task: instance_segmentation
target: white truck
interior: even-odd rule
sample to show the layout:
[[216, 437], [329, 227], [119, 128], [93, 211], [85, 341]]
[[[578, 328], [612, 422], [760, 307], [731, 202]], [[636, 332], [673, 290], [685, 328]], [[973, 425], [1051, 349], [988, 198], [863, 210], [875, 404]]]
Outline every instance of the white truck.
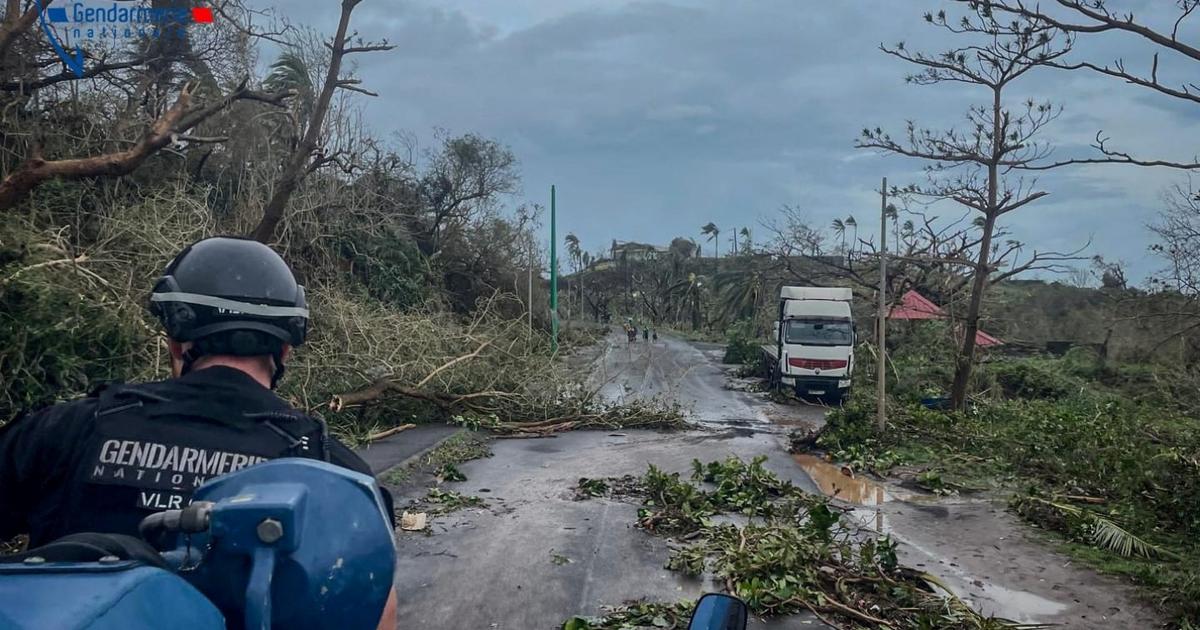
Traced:
[[773, 387], [793, 389], [798, 396], [820, 396], [835, 402], [843, 400], [849, 394], [854, 366], [854, 348], [856, 333], [851, 311], [852, 290], [847, 288], [807, 287], [783, 286], [780, 292], [779, 317], [774, 326], [774, 343], [762, 346], [764, 363]]

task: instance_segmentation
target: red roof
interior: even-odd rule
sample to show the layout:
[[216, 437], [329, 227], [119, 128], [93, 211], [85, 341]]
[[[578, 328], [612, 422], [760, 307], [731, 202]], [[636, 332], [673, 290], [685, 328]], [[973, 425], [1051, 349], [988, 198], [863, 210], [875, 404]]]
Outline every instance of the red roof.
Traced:
[[911, 320], [932, 319], [940, 319], [945, 317], [944, 311], [935, 304], [915, 291], [911, 290], [902, 295], [900, 304], [893, 307], [888, 316], [891, 319]]
[[983, 331], [976, 331], [976, 346], [985, 347], [1003, 345], [1003, 341]]
[[[920, 320], [943, 319], [947, 316], [942, 309], [931, 301], [912, 289], [903, 295], [899, 304], [893, 307], [888, 315], [889, 319], [908, 320]], [[983, 331], [977, 331], [975, 341], [977, 346], [984, 347], [996, 346], [1004, 344], [1001, 340]]]

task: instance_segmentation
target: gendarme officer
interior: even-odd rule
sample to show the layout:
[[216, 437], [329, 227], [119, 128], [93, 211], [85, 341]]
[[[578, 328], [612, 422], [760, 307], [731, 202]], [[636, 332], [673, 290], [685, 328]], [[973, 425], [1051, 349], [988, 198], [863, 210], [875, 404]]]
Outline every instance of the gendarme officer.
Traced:
[[157, 282], [150, 297], [150, 310], [166, 331], [174, 378], [160, 382], [110, 386], [85, 399], [53, 406], [0, 427], [0, 539], [28, 533], [31, 548], [80, 531], [137, 535], [139, 522], [150, 513], [186, 506], [194, 489], [209, 479], [268, 459], [290, 456], [322, 459], [370, 476], [366, 463], [328, 434], [324, 422], [295, 410], [273, 392], [292, 348], [304, 343], [309, 315], [303, 290], [282, 258], [266, 245], [243, 238], [216, 237], [199, 241], [178, 254]]

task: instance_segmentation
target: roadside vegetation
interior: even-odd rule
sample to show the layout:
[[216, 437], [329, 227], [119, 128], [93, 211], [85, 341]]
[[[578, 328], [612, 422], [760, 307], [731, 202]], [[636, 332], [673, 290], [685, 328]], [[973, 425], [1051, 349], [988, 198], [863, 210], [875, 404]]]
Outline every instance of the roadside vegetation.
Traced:
[[[690, 477], [664, 471], [652, 465], [640, 478], [629, 477], [607, 480], [581, 479], [576, 488], [579, 498], [606, 496], [638, 501], [637, 525], [651, 534], [670, 537], [676, 542], [665, 566], [690, 576], [708, 575], [746, 602], [755, 616], [766, 617], [807, 612], [836, 627], [873, 628], [1007, 628], [1020, 626], [1004, 620], [983, 617], [940, 585], [934, 577], [898, 564], [894, 542], [843, 525], [839, 510], [822, 497], [806, 493], [764, 468], [765, 456], [746, 463], [738, 458], [703, 463], [694, 460]], [[653, 604], [638, 601], [598, 619], [576, 617], [565, 622], [563, 630], [653, 627], [678, 627], [689, 602]]]
[[936, 493], [997, 492], [1009, 497], [1012, 510], [1030, 523], [1053, 533], [1067, 552], [1107, 572], [1118, 574], [1145, 588], [1162, 609], [1181, 621], [1200, 618], [1200, 468], [1200, 422], [1196, 415], [1194, 381], [1172, 369], [1149, 365], [1100, 366], [1096, 356], [1076, 351], [1062, 358], [997, 359], [982, 366], [979, 376], [991, 386], [962, 412], [931, 409], [922, 404], [947, 376], [922, 362], [901, 358], [894, 368], [903, 376], [889, 401], [888, 430], [879, 435], [874, 428], [875, 404], [867, 381], [845, 406], [828, 414], [828, 423], [814, 443], [840, 462], [884, 475], [901, 474], [905, 482]]
[[[560, 357], [594, 341], [603, 329], [581, 323], [562, 327], [556, 348], [551, 340], [546, 249], [539, 239], [541, 209], [518, 196], [522, 180], [517, 156], [501, 142], [467, 131], [435, 130], [425, 144], [365, 127], [362, 107], [372, 93], [353, 76], [351, 59], [392, 49], [386, 42], [352, 41], [354, 9], [364, 0], [347, 0], [328, 40], [317, 31], [289, 26], [278, 34], [259, 28], [280, 16], [229, 0], [202, 39], [182, 39], [168, 48], [112, 50], [122, 61], [89, 69], [86, 81], [66, 72], [32, 19], [5, 14], [0, 60], [0, 316], [0, 424], [48, 404], [84, 395], [106, 382], [153, 380], [169, 375], [164, 339], [145, 309], [145, 294], [173, 256], [195, 240], [214, 235], [243, 235], [272, 245], [291, 264], [305, 288], [312, 316], [308, 342], [294, 354], [278, 392], [300, 409], [324, 415], [334, 433], [355, 445], [410, 423], [455, 421], [511, 433], [539, 434], [590, 426], [675, 426], [679, 413], [664, 407], [610, 408], [581, 386], [581, 375], [561, 368]], [[279, 57], [258, 63], [264, 38]]]

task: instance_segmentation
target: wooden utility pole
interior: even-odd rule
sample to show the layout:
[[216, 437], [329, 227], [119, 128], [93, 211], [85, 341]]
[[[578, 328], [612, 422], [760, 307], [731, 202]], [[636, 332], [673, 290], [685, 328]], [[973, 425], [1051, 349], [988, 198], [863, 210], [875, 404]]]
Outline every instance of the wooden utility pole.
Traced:
[[558, 275], [556, 239], [556, 214], [555, 187], [553, 184], [550, 189], [550, 235], [551, 239], [550, 248], [550, 305], [551, 327], [551, 350], [556, 354], [558, 347], [558, 333], [559, 329], [558, 308]]
[[533, 307], [532, 294], [532, 273], [534, 265], [535, 245], [531, 234], [527, 234], [528, 250], [528, 254], [529, 258], [528, 262], [527, 293], [528, 338], [532, 340], [533, 329], [532, 314]]
[[887, 264], [886, 234], [887, 230], [887, 181], [885, 176], [882, 181], [881, 198], [880, 262], [879, 297], [877, 319], [877, 343], [878, 347], [877, 380], [877, 429], [880, 434], [885, 430], [886, 422], [886, 365], [887, 361], [886, 346], [886, 328], [887, 306], [886, 294], [887, 280], [886, 272]]

